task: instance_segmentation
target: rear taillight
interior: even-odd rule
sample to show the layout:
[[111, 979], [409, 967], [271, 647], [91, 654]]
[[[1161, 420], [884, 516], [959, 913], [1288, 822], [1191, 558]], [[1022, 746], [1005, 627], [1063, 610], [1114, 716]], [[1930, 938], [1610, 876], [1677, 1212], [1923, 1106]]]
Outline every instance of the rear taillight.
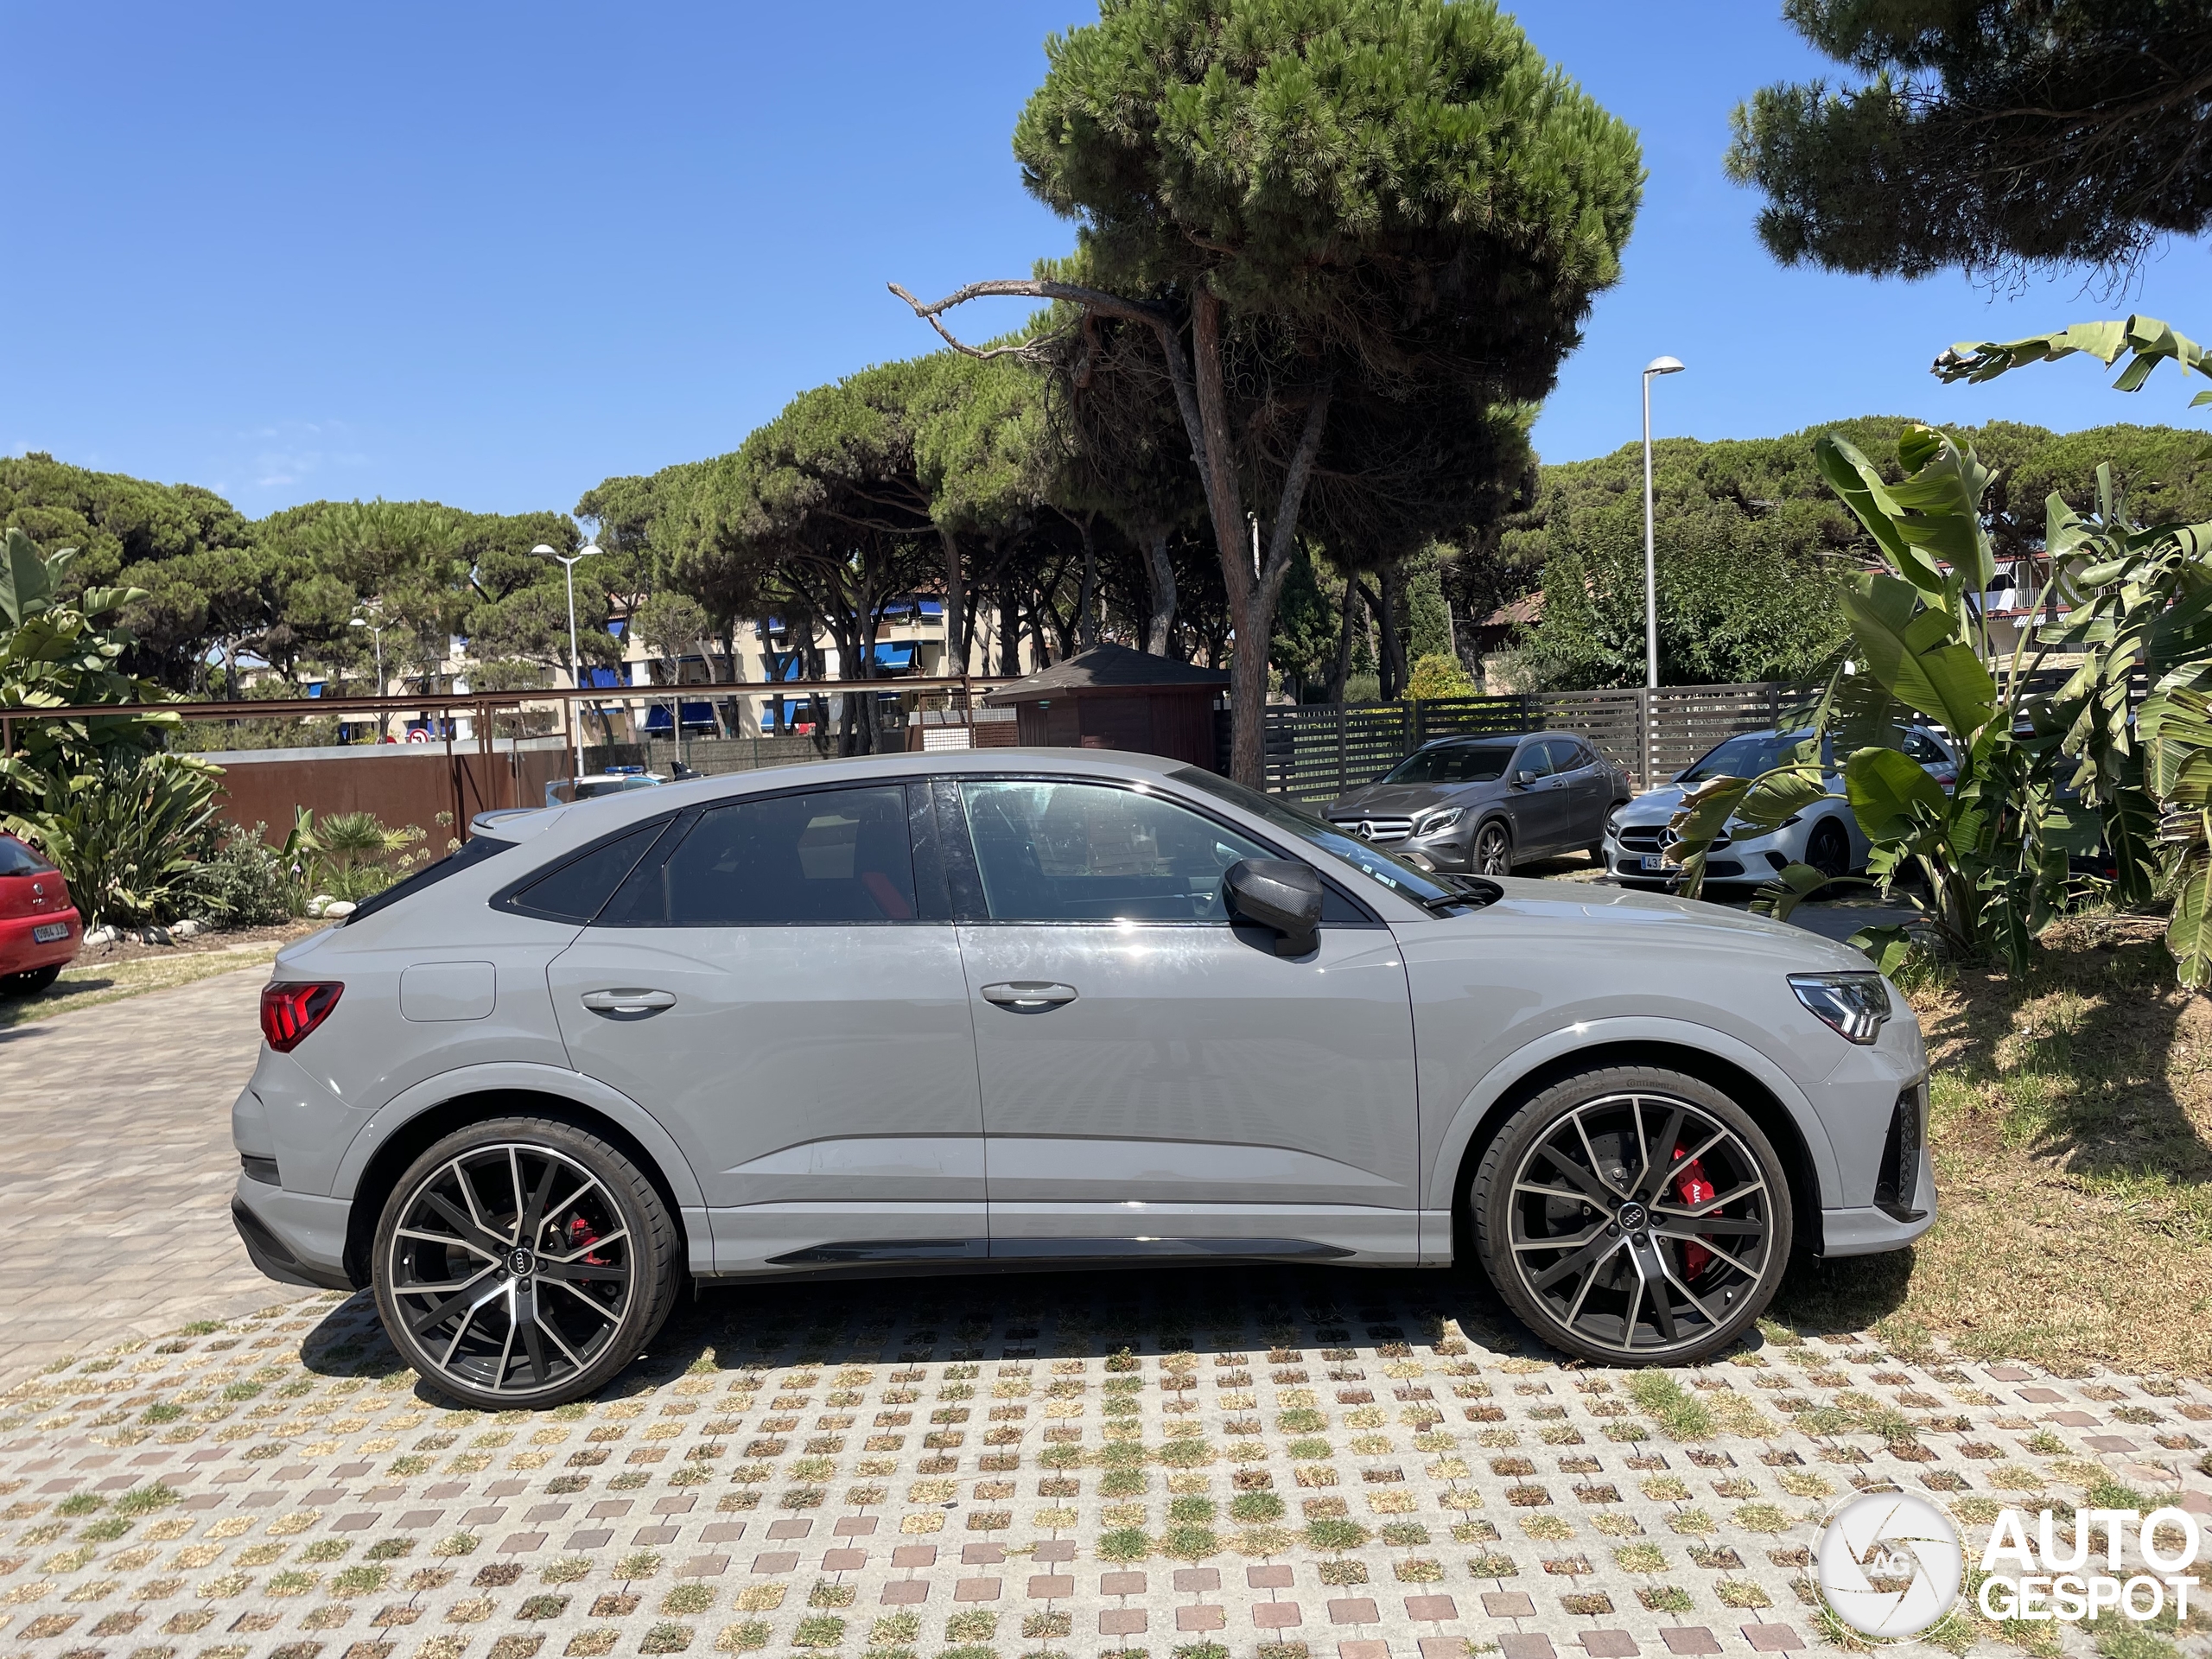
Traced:
[[274, 982], [264, 987], [260, 1004], [260, 1024], [265, 1040], [277, 1052], [289, 1052], [327, 1017], [338, 1002], [344, 987], [340, 982]]

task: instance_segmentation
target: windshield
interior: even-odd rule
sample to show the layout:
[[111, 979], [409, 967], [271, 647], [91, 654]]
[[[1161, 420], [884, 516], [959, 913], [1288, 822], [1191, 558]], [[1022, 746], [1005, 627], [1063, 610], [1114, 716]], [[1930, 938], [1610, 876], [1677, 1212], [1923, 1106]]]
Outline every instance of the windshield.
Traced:
[[1497, 742], [1440, 744], [1418, 751], [1382, 775], [1378, 783], [1442, 784], [1489, 783], [1500, 779], [1517, 746], [1514, 741]]
[[1398, 860], [1370, 844], [1345, 835], [1294, 804], [1192, 767], [1183, 767], [1170, 774], [1175, 780], [1228, 802], [1349, 866], [1369, 879], [1416, 904], [1465, 903], [1463, 893], [1441, 884], [1431, 874]]
[[[1677, 778], [1677, 782], [1694, 784], [1724, 776], [1751, 779], [1794, 760], [1793, 749], [1812, 735], [1809, 728], [1785, 734], [1770, 732], [1742, 734], [1723, 741]], [[1832, 740], [1823, 735], [1821, 760], [1824, 768], [1834, 768]]]

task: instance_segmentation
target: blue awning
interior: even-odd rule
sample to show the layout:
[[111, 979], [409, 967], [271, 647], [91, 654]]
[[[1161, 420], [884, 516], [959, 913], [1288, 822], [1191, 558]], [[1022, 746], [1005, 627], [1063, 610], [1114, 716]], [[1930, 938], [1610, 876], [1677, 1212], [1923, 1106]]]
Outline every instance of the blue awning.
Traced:
[[309, 683], [306, 689], [306, 696], [310, 698], [321, 698], [324, 694], [324, 683], [320, 682]]
[[880, 643], [873, 647], [873, 663], [878, 667], [899, 669], [913, 667], [915, 661], [916, 645], [911, 642]]
[[627, 624], [627, 618], [609, 618], [606, 625], [606, 632], [619, 639], [624, 637]]
[[629, 682], [627, 664], [614, 667], [589, 666], [583, 669], [582, 686], [590, 689], [607, 689], [626, 685]]
[[673, 727], [673, 719], [670, 708], [664, 703], [655, 703], [648, 707], [644, 727], [648, 733], [670, 731]]

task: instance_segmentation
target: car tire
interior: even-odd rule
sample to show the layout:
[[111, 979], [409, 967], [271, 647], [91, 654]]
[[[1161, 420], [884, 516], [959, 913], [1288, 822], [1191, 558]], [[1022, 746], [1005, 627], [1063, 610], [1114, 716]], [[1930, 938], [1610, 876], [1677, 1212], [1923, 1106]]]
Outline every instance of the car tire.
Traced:
[[41, 994], [56, 982], [61, 971], [61, 965], [56, 964], [0, 977], [0, 996], [27, 997]]
[[1808, 839], [1804, 861], [1832, 880], [1850, 874], [1851, 854], [1849, 834], [1839, 818], [1827, 816], [1814, 827]]
[[1510, 830], [1502, 819], [1492, 818], [1478, 825], [1471, 845], [1469, 864], [1470, 873], [1484, 875], [1506, 875], [1511, 873], [1513, 859], [1512, 838]]
[[512, 1116], [470, 1125], [442, 1138], [412, 1161], [382, 1207], [372, 1249], [372, 1278], [381, 1320], [401, 1356], [433, 1387], [477, 1408], [548, 1408], [594, 1393], [631, 1362], [658, 1332], [674, 1306], [680, 1270], [678, 1233], [663, 1197], [629, 1154], [589, 1130], [556, 1119]]
[[[1517, 1109], [1486, 1148], [1470, 1185], [1466, 1204], [1477, 1257], [1501, 1296], [1533, 1332], [1554, 1347], [1581, 1359], [1615, 1365], [1694, 1364], [1736, 1342], [1770, 1303], [1789, 1262], [1795, 1217], [1785, 1168], [1767, 1136], [1736, 1102], [1702, 1080], [1659, 1067], [1596, 1068], [1556, 1082]], [[1639, 1149], [1673, 1138], [1669, 1162], [1643, 1161]]]

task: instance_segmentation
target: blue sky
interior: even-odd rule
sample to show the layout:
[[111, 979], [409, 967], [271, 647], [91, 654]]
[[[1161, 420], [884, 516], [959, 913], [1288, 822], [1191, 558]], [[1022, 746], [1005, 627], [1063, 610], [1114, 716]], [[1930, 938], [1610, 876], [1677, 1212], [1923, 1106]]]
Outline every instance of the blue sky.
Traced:
[[[953, 9], [885, 4], [517, 5], [35, 4], [0, 0], [10, 73], [0, 114], [12, 230], [0, 277], [6, 337], [0, 448], [217, 488], [252, 515], [315, 497], [433, 498], [478, 510], [565, 509], [599, 479], [726, 451], [798, 390], [932, 342], [882, 284], [892, 278], [929, 294], [1065, 249], [1069, 230], [1024, 195], [1007, 145], [1014, 115], [1043, 73], [1042, 37], [1093, 15], [1068, 0], [966, 0]], [[1663, 351], [1691, 366], [1658, 388], [1657, 430], [1708, 437], [1770, 435], [1852, 414], [1907, 411], [1958, 423], [2002, 416], [2056, 426], [2191, 419], [2177, 380], [2123, 398], [2078, 359], [1977, 389], [1937, 387], [1925, 366], [1952, 340], [2011, 336], [2133, 308], [2206, 330], [2204, 248], [2177, 245], [2117, 302], [2065, 278], [1996, 298], [1955, 276], [1904, 286], [1777, 269], [1751, 234], [1755, 200], [1720, 174], [1730, 107], [1761, 83], [1818, 70], [1770, 0], [1691, 8], [1618, 0], [1546, 0], [1518, 14], [1537, 44], [1642, 132], [1651, 181], [1620, 286], [1604, 297], [1536, 431], [1547, 460], [1598, 454], [1637, 435], [1637, 371]]]

